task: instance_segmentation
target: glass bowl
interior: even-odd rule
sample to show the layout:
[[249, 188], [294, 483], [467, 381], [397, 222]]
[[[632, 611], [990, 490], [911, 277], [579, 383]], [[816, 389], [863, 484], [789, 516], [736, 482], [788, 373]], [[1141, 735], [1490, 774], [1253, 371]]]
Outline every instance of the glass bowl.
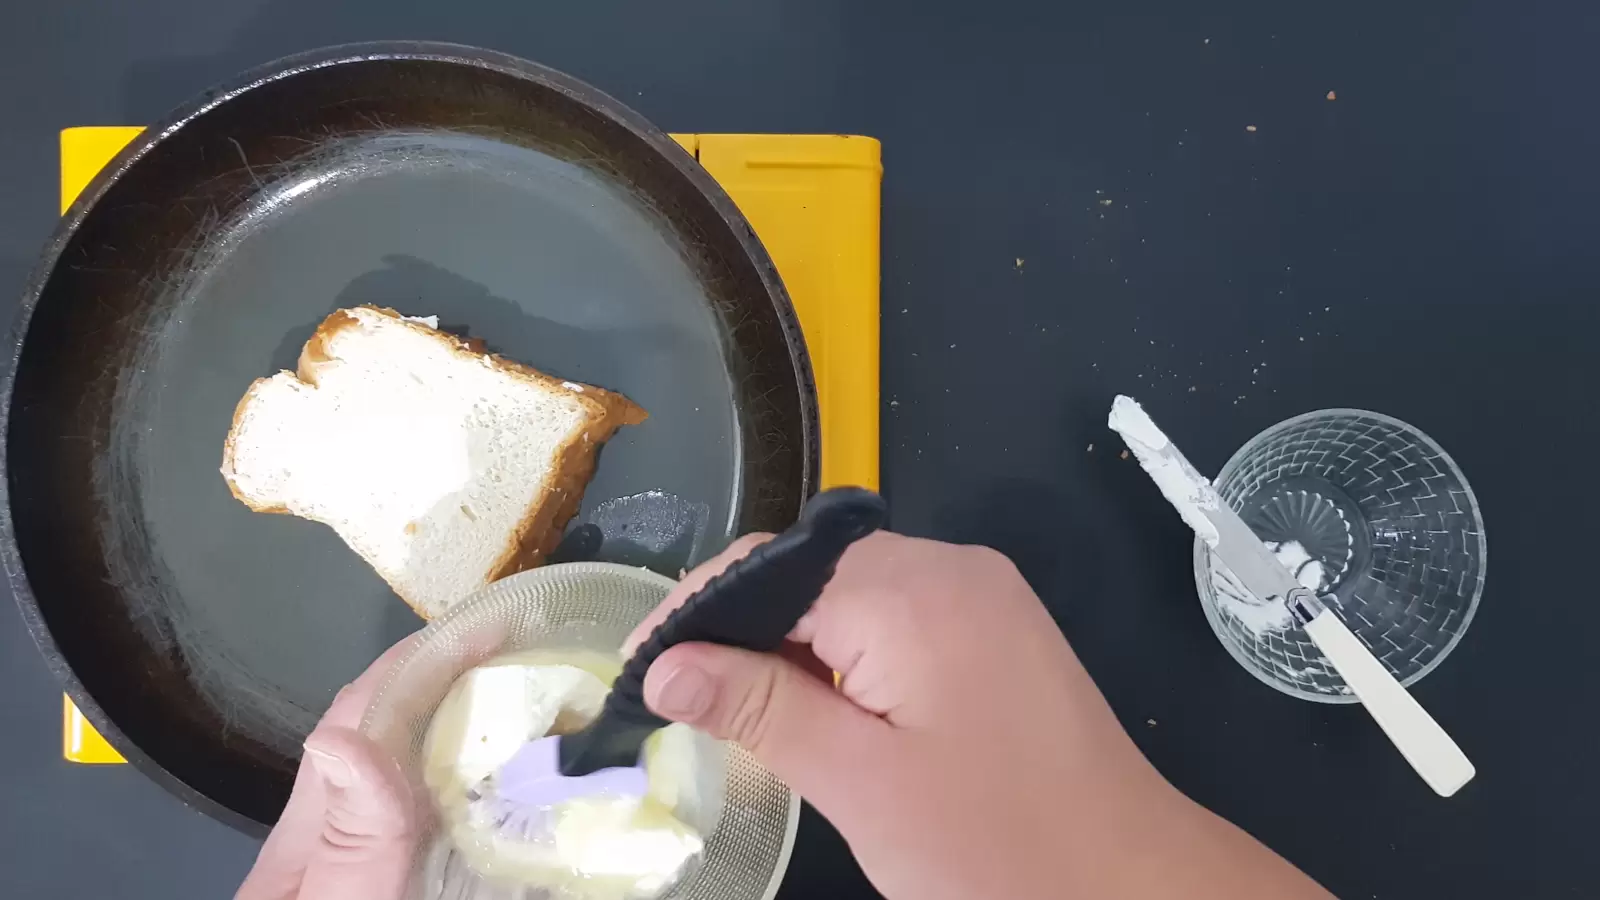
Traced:
[[[534, 650], [597, 651], [614, 655], [634, 627], [665, 598], [676, 582], [646, 570], [610, 563], [582, 562], [546, 566], [506, 578], [467, 598], [429, 624], [385, 676], [367, 709], [360, 728], [399, 761], [417, 797], [431, 797], [422, 776], [424, 742], [435, 711], [458, 676], [483, 662], [510, 653]], [[695, 737], [710, 745], [696, 758], [717, 760], [721, 784], [699, 791], [705, 807], [694, 818], [706, 842], [699, 858], [662, 897], [689, 900], [771, 900], [788, 865], [801, 806], [796, 795], [737, 745], [720, 743], [696, 732]], [[505, 884], [481, 877], [453, 847], [431, 804], [424, 802], [409, 896], [463, 900], [559, 900], [569, 895]]]
[[[1233, 507], [1283, 562], [1304, 567], [1345, 623], [1404, 686], [1412, 685], [1443, 662], [1472, 622], [1483, 588], [1486, 557], [1485, 533], [1479, 508], [1468, 482], [1448, 454], [1423, 432], [1394, 418], [1363, 410], [1331, 409], [1304, 414], [1272, 426], [1251, 439], [1225, 464], [1214, 484], [1221, 500]], [[1264, 605], [1241, 586], [1198, 538], [1193, 551], [1196, 586], [1208, 621], [1227, 651], [1256, 678], [1291, 696], [1328, 704], [1357, 702], [1346, 684], [1280, 604]]]

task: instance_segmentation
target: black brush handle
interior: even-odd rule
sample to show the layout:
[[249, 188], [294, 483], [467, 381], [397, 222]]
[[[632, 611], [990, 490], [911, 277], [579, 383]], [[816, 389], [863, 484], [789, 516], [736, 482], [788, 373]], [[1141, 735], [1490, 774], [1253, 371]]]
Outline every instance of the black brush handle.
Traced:
[[882, 497], [862, 488], [836, 488], [814, 496], [794, 525], [728, 567], [666, 617], [632, 655], [617, 678], [599, 716], [583, 730], [561, 738], [560, 747], [561, 774], [572, 776], [585, 775], [604, 768], [637, 765], [644, 740], [654, 731], [670, 723], [647, 709], [643, 695], [644, 678], [651, 664], [668, 648], [685, 642], [708, 642], [759, 652], [775, 651], [820, 595], [834, 573], [838, 561], [851, 544], [882, 527], [888, 511]]

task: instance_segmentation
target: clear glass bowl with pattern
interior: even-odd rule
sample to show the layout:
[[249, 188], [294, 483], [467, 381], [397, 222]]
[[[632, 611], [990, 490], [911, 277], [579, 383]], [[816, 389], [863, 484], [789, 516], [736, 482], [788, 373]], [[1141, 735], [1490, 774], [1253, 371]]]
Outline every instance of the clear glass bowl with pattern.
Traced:
[[[1485, 531], [1477, 500], [1460, 469], [1441, 447], [1420, 430], [1389, 416], [1355, 409], [1331, 409], [1308, 413], [1274, 425], [1251, 439], [1225, 464], [1214, 484], [1218, 493], [1291, 568], [1298, 568], [1373, 654], [1407, 687], [1442, 664], [1471, 624], [1483, 589], [1486, 558]], [[1315, 702], [1350, 703], [1357, 700], [1304, 632], [1280, 606], [1264, 605], [1242, 587], [1199, 539], [1193, 551], [1196, 585], [1209, 623], [1228, 652], [1255, 677], [1286, 694]]]
[[[367, 710], [360, 729], [398, 759], [418, 796], [428, 796], [421, 775], [423, 744], [434, 713], [456, 678], [484, 661], [510, 653], [542, 649], [616, 652], [633, 628], [666, 597], [675, 582], [646, 570], [612, 563], [581, 562], [545, 566], [504, 579], [465, 599], [423, 629], [414, 645], [389, 669]], [[769, 900], [776, 894], [791, 853], [801, 805], [796, 795], [738, 746], [726, 744], [720, 793], [720, 808], [705, 811], [704, 851], [678, 882], [660, 896], [677, 900]], [[419, 830], [411, 887], [412, 900], [553, 900], [564, 895], [483, 878], [466, 864], [432, 817]]]

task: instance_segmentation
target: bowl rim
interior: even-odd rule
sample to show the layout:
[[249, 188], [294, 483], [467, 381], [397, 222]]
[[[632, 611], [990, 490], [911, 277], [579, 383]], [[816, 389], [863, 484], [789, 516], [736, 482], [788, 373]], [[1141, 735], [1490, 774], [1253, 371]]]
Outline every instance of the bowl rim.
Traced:
[[[1475, 493], [1459, 464], [1431, 435], [1411, 423], [1383, 413], [1353, 407], [1332, 407], [1302, 413], [1280, 421], [1263, 429], [1241, 444], [1223, 465], [1212, 483], [1216, 485], [1233, 475], [1247, 453], [1279, 432], [1312, 420], [1344, 416], [1374, 419], [1412, 434], [1423, 444], [1435, 451], [1460, 484], [1468, 502], [1471, 516], [1477, 523], [1477, 550], [1479, 569], [1476, 586], [1469, 600], [1459, 629], [1429, 662], [1399, 682], [1408, 689], [1436, 669], [1454, 650], [1474, 620], [1484, 591], [1488, 561], [1485, 519]], [[1253, 677], [1280, 692], [1299, 699], [1331, 705], [1357, 704], [1361, 701], [1353, 694], [1324, 694], [1292, 687], [1262, 670], [1225, 635], [1216, 604], [1207, 600], [1206, 584], [1209, 579], [1209, 548], [1196, 536], [1192, 552], [1197, 598], [1214, 635], [1233, 659]]]

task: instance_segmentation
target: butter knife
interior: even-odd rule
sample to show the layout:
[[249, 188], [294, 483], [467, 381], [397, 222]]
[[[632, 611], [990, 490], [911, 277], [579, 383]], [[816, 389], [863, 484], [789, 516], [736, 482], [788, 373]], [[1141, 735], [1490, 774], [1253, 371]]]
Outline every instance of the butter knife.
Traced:
[[1145, 470], [1194, 531], [1249, 592], [1265, 603], [1282, 602], [1403, 756], [1436, 793], [1449, 798], [1474, 777], [1476, 770], [1459, 747], [1321, 598], [1298, 582], [1232, 508], [1222, 502], [1207, 478], [1201, 476], [1137, 403], [1127, 396], [1117, 396], [1108, 423], [1123, 439]]

